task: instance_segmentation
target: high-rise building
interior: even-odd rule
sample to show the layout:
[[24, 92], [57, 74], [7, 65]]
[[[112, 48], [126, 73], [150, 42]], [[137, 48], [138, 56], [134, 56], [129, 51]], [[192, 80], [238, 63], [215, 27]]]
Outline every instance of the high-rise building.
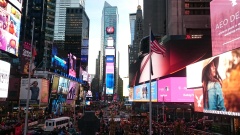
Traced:
[[[140, 45], [139, 45], [141, 40], [143, 37], [143, 21], [142, 10], [140, 5], [138, 5], [136, 14], [136, 18], [134, 22], [134, 33], [133, 31], [134, 35], [133, 44], [129, 46], [129, 64], [133, 63], [138, 57], [138, 54], [140, 50]], [[130, 21], [130, 26], [131, 24], [131, 19]]]
[[[26, 1], [23, 1], [23, 5], [22, 28], [20, 40], [23, 45], [23, 41], [27, 41], [29, 42], [31, 41], [32, 29], [32, 21], [34, 17], [35, 19], [35, 24], [33, 41], [33, 45], [36, 46], [37, 54], [35, 60], [37, 68], [44, 67], [42, 68], [47, 68], [50, 66], [51, 52], [51, 47], [53, 43], [54, 31], [55, 11], [55, 0], [30, 0], [32, 1], [28, 1], [28, 5], [27, 6]], [[26, 9], [29, 9], [27, 10], [28, 12], [26, 17]]]
[[57, 0], [56, 3], [55, 21], [54, 28], [54, 43], [58, 45], [61, 48], [63, 48], [64, 44], [65, 36], [65, 32], [66, 16], [66, 8], [71, 7], [80, 7], [80, 5], [83, 6], [85, 2], [84, 1], [86, 0]]
[[90, 21], [83, 7], [81, 5], [80, 7], [70, 8], [70, 7], [66, 9], [66, 16], [65, 33], [65, 37], [64, 50], [70, 52], [77, 57], [77, 69], [79, 69], [81, 64], [81, 69], [86, 71], [87, 70], [88, 56], [88, 49], [89, 29], [89, 25]]
[[[117, 35], [118, 27], [117, 29], [118, 23], [118, 11], [116, 6], [112, 6], [108, 3], [105, 0], [104, 6], [102, 11], [101, 34], [101, 44], [100, 67], [100, 86], [104, 88], [109, 87], [105, 85], [107, 85], [111, 86], [112, 87], [110, 91], [111, 91], [112, 94], [115, 88], [115, 83], [114, 85], [115, 80], [113, 79], [116, 74], [115, 70], [116, 64], [116, 51], [115, 51], [117, 47], [116, 42], [117, 44]], [[106, 74], [106, 64], [105, 60], [108, 54], [110, 59], [113, 57], [114, 61], [110, 62], [109, 67], [110, 68], [114, 68], [114, 71], [110, 70], [110, 72], [112, 73]], [[108, 83], [106, 84], [106, 78], [108, 78]], [[107, 52], [106, 50], [107, 48], [108, 50]]]
[[136, 17], [136, 13], [132, 13], [130, 14], [129, 15], [130, 25], [131, 39], [131, 45], [133, 45], [134, 36], [135, 32], [135, 25]]
[[187, 35], [185, 34], [198, 35], [202, 34], [205, 35], [209, 35], [211, 34], [210, 29], [210, 0], [160, 0], [162, 1], [156, 0], [144, 0], [144, 36], [150, 35], [149, 34], [149, 24], [151, 24], [151, 28], [154, 34], [157, 35], [161, 36], [168, 35]]

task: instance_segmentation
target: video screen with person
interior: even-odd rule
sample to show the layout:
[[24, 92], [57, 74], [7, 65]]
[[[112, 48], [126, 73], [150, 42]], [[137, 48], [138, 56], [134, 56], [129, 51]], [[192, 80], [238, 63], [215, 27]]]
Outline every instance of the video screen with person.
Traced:
[[200, 88], [203, 90], [198, 90], [197, 94], [197, 98], [195, 94], [195, 97], [199, 103], [199, 108], [201, 100], [203, 101], [203, 112], [209, 113], [213, 113], [227, 115], [240, 116], [240, 107], [238, 104], [240, 101], [240, 96], [239, 92], [240, 86], [239, 80], [240, 76], [239, 72], [240, 70], [240, 49], [236, 49], [229, 52], [224, 53], [220, 55], [212, 57], [196, 63], [187, 66], [187, 88]]
[[60, 77], [58, 85], [58, 94], [60, 94], [67, 95], [68, 93], [69, 84], [69, 80], [63, 77]]

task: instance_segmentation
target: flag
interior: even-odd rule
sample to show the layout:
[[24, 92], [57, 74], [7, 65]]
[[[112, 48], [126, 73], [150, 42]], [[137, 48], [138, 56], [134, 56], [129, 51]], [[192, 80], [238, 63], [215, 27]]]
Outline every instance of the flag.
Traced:
[[152, 52], [154, 52], [158, 54], [162, 54], [164, 57], [165, 51], [166, 53], [166, 48], [162, 45], [159, 44], [157, 40], [156, 40], [154, 35], [153, 34], [151, 30], [150, 40], [151, 38], [150, 43], [151, 46], [150, 47]]

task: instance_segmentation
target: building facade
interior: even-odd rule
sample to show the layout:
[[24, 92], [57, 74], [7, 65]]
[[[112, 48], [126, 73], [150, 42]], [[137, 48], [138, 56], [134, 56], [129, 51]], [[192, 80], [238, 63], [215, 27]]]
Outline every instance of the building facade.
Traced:
[[79, 7], [84, 5], [81, 5], [85, 3], [84, 0], [59, 0], [57, 1], [56, 2], [56, 9], [55, 16], [54, 33], [54, 40], [55, 44], [57, 44], [61, 47], [59, 48], [63, 48], [65, 37], [65, 32], [66, 16], [66, 8], [71, 7]]
[[[100, 86], [104, 88], [105, 88], [106, 84], [105, 85], [106, 73], [106, 64], [105, 60], [106, 56], [105, 51], [107, 49], [111, 50], [112, 54], [113, 55], [115, 60], [114, 65], [114, 69], [116, 69], [116, 53], [117, 43], [118, 19], [118, 11], [116, 6], [111, 6], [109, 3], [105, 2], [104, 5], [102, 12], [101, 32], [101, 42], [100, 53], [101, 51], [100, 58], [100, 80], [99, 78]], [[109, 40], [110, 38], [112, 41], [110, 46], [109, 42], [110, 43]], [[110, 27], [111, 31], [106, 30]], [[114, 70], [114, 74], [116, 73]], [[115, 85], [114, 88], [115, 90]], [[108, 53], [107, 55], [109, 55]], [[115, 78], [114, 76], [113, 78]]]
[[133, 45], [134, 36], [135, 32], [135, 25], [136, 17], [136, 13], [132, 13], [130, 14], [129, 15], [130, 26], [131, 38], [131, 45]]

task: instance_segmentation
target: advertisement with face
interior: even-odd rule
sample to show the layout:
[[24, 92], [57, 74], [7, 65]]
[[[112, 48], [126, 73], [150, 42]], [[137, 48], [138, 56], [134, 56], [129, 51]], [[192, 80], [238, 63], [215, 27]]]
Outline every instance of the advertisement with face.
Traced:
[[76, 56], [74, 56], [74, 55], [70, 53], [68, 54], [69, 58], [69, 75], [73, 77], [76, 77]]
[[14, 55], [18, 56], [19, 39], [20, 29], [21, 16], [20, 12], [15, 9], [14, 7], [9, 4], [7, 4], [7, 6], [3, 8], [4, 7], [0, 7], [0, 45], [0, 49], [4, 51], [8, 52]]
[[155, 81], [151, 82], [151, 90], [150, 88], [150, 84], [148, 83], [142, 84], [134, 87], [133, 96], [133, 101], [138, 102], [149, 102], [150, 98], [150, 89], [151, 91], [151, 97], [152, 95], [151, 101], [153, 102], [157, 102], [157, 83], [158, 82]]
[[66, 94], [68, 94], [69, 84], [69, 80], [63, 77], [60, 77], [58, 85], [58, 94], [68, 95]]
[[54, 76], [53, 79], [51, 93], [53, 94], [57, 94], [59, 82], [59, 76]]
[[237, 48], [240, 47], [240, 24], [239, 14], [240, 2], [237, 2], [237, 0], [214, 0], [210, 2], [211, 27], [212, 45], [212, 55], [214, 56]]
[[7, 98], [8, 94], [9, 81], [10, 69], [10, 65], [11, 67], [10, 63], [0, 60], [0, 66], [1, 64], [0, 69], [0, 98]]
[[77, 90], [76, 86], [76, 82], [72, 81], [70, 81], [69, 85], [68, 96], [67, 94], [67, 99], [71, 100], [75, 99], [75, 98], [76, 94], [75, 96]]
[[240, 107], [238, 104], [240, 101], [240, 97], [239, 93], [240, 85], [239, 80], [240, 76], [239, 72], [240, 66], [240, 49], [238, 49], [207, 59], [187, 66], [187, 87], [203, 88], [203, 99], [204, 107], [203, 111], [207, 113], [214, 113], [219, 114], [236, 116], [240, 116]]
[[[42, 102], [44, 103], [48, 102], [48, 84], [49, 84], [48, 80], [42, 79], [35, 79], [31, 78], [30, 81], [30, 95], [29, 100], [30, 98], [29, 104], [33, 105], [37, 105]], [[28, 78], [22, 78], [21, 80], [20, 95], [19, 99], [21, 104], [26, 104], [28, 89]], [[41, 95], [42, 94], [44, 95]]]

